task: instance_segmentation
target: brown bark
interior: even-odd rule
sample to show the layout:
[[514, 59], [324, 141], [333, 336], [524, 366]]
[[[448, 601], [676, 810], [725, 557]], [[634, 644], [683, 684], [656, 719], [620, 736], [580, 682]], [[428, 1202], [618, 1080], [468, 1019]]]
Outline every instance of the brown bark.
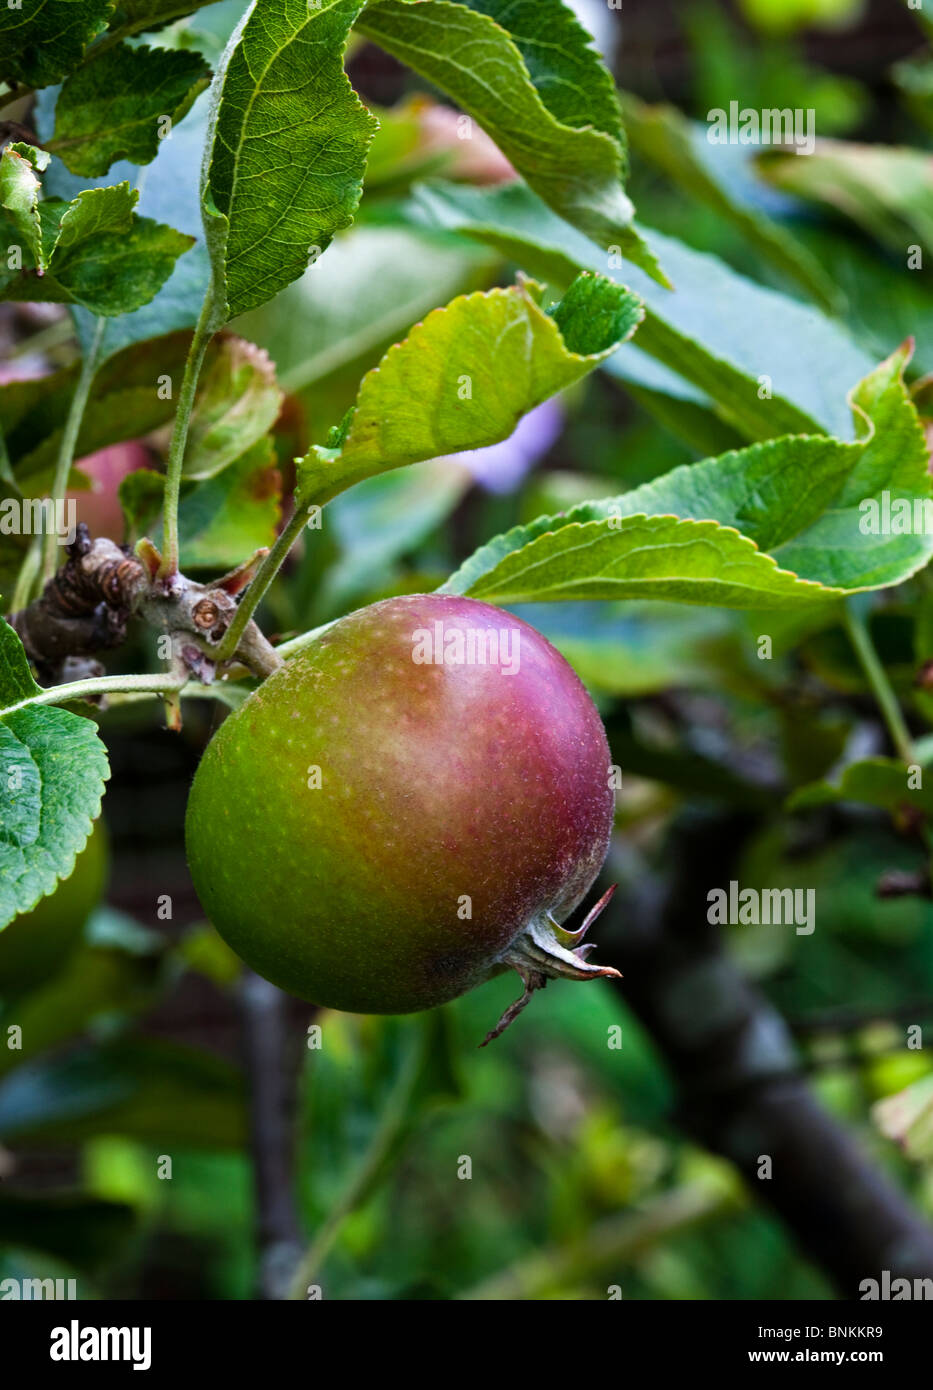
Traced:
[[[172, 638], [172, 666], [208, 684], [215, 674], [212, 652], [222, 639], [236, 611], [238, 598], [253, 571], [247, 566], [206, 586], [179, 574], [161, 580], [156, 573], [158, 557], [151, 547], [139, 556], [105, 538], [91, 539], [85, 526], [79, 525], [75, 541], [67, 549], [67, 560], [32, 604], [9, 617], [43, 685], [55, 685], [73, 673], [74, 662], [87, 664], [89, 659], [124, 642], [129, 618], [136, 616]], [[282, 662], [254, 622], [248, 624], [234, 658], [262, 678], [276, 669]]]

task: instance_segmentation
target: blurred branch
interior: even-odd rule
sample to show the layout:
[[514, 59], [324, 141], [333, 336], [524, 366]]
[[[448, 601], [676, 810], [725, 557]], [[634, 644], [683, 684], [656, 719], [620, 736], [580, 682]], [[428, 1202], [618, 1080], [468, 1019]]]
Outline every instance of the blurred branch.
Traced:
[[293, 1170], [295, 1071], [288, 1054], [288, 1036], [284, 995], [273, 985], [250, 971], [245, 971], [241, 987], [244, 1055], [250, 1095], [250, 1127], [259, 1265], [256, 1297], [264, 1299], [280, 1299], [286, 1296], [289, 1279], [301, 1247], [293, 1187]]
[[539, 1252], [459, 1295], [458, 1299], [491, 1301], [540, 1299], [554, 1289], [567, 1290], [598, 1278], [608, 1278], [617, 1284], [619, 1268], [653, 1249], [662, 1240], [736, 1207], [736, 1195], [708, 1183], [695, 1183], [664, 1193], [641, 1211], [603, 1220], [589, 1229], [580, 1243]]
[[[662, 883], [643, 871], [630, 878], [630, 892], [620, 891], [606, 917], [618, 927], [606, 940], [604, 955], [625, 974], [618, 989], [663, 1055], [679, 1087], [679, 1121], [690, 1136], [738, 1166], [750, 1187], [772, 1206], [793, 1233], [800, 1247], [817, 1263], [845, 1297], [858, 1297], [858, 1282], [888, 1269], [893, 1277], [933, 1277], [933, 1231], [861, 1149], [855, 1138], [818, 1104], [801, 1073], [793, 1041], [782, 1017], [726, 956], [719, 931], [707, 921], [708, 890], [735, 879], [739, 853], [756, 824], [748, 814], [688, 812], [676, 826], [665, 856], [669, 870]], [[758, 1176], [763, 1156], [771, 1157], [771, 1178]]]

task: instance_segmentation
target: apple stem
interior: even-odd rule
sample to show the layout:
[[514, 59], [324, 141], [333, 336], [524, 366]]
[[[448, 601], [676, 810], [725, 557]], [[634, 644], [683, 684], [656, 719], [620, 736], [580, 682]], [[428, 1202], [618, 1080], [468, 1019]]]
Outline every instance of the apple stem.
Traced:
[[535, 990], [544, 988], [547, 983], [547, 977], [535, 971], [525, 971], [516, 964], [515, 968], [521, 976], [524, 982], [524, 989], [522, 995], [505, 1010], [494, 1028], [488, 1032], [480, 1047], [484, 1047], [504, 1032], [530, 1001]]
[[615, 891], [614, 884], [600, 899], [587, 915], [581, 927], [576, 931], [565, 930], [548, 911], [533, 919], [516, 935], [496, 963], [513, 967], [524, 981], [523, 994], [508, 1008], [480, 1045], [482, 1047], [501, 1035], [529, 1002], [534, 992], [545, 987], [549, 978], [584, 980], [602, 977], [621, 978], [620, 972], [613, 967], [586, 963], [586, 956], [593, 948], [592, 944], [581, 945], [582, 938], [610, 901]]

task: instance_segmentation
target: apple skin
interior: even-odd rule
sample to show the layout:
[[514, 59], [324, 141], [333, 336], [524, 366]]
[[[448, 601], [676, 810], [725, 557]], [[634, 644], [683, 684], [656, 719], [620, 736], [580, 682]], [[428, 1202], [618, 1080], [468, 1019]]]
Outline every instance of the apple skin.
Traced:
[[[613, 814], [608, 745], [596, 707], [570, 666], [538, 632], [511, 614], [471, 599], [434, 594], [393, 598], [344, 617], [268, 679], [223, 724], [205, 751], [189, 799], [186, 830], [190, 871], [203, 908], [226, 942], [259, 974], [311, 1003], [353, 1012], [406, 1013], [442, 1004], [507, 967], [500, 955], [531, 921], [547, 911], [560, 923], [585, 895], [606, 857]], [[501, 665], [415, 663], [415, 634], [439, 623], [466, 634], [471, 628], [518, 634], [520, 660], [518, 673], [506, 675]]]
[[106, 834], [102, 822], [98, 820], [85, 847], [78, 855], [71, 876], [60, 882], [54, 892], [42, 898], [32, 910], [17, 917], [0, 931], [0, 998], [13, 997], [43, 984], [60, 970], [78, 943], [85, 923], [103, 897], [108, 873], [108, 855]]
[[86, 524], [92, 537], [103, 536], [119, 541], [124, 534], [125, 522], [118, 494], [119, 485], [128, 474], [140, 468], [152, 468], [152, 454], [142, 443], [135, 441], [111, 446], [76, 461], [75, 467], [85, 475], [90, 485], [89, 489], [67, 493], [67, 498], [75, 500], [77, 520]]

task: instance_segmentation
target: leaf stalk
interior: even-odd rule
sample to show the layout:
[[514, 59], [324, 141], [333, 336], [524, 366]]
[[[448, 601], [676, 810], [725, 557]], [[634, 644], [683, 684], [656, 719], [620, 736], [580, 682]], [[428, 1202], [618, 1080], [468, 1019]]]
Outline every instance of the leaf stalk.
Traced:
[[[64, 500], [84, 415], [99, 362], [100, 351], [106, 324], [104, 317], [98, 317], [89, 349], [82, 359], [80, 372], [68, 411], [59, 448], [50, 495], [54, 508]], [[42, 561], [40, 573], [43, 582], [48, 581], [56, 571], [56, 551], [57, 537], [54, 528], [49, 528], [41, 540]]]
[[263, 561], [241, 600], [236, 614], [219, 646], [216, 656], [218, 663], [232, 658], [251, 619], [263, 596], [273, 581], [292, 547], [307, 524], [309, 508], [312, 504], [309, 496], [297, 501], [292, 516]]
[[893, 745], [898, 755], [907, 765], [916, 762], [911, 736], [898, 701], [872, 641], [866, 624], [853, 605], [847, 602], [843, 606], [843, 624], [870, 687], [874, 695]]
[[164, 540], [160, 573], [161, 578], [169, 578], [179, 571], [179, 539], [178, 516], [180, 491], [188, 432], [200, 374], [207, 349], [217, 327], [212, 290], [208, 288], [194, 333], [186, 361], [167, 459], [163, 511], [163, 528]]

